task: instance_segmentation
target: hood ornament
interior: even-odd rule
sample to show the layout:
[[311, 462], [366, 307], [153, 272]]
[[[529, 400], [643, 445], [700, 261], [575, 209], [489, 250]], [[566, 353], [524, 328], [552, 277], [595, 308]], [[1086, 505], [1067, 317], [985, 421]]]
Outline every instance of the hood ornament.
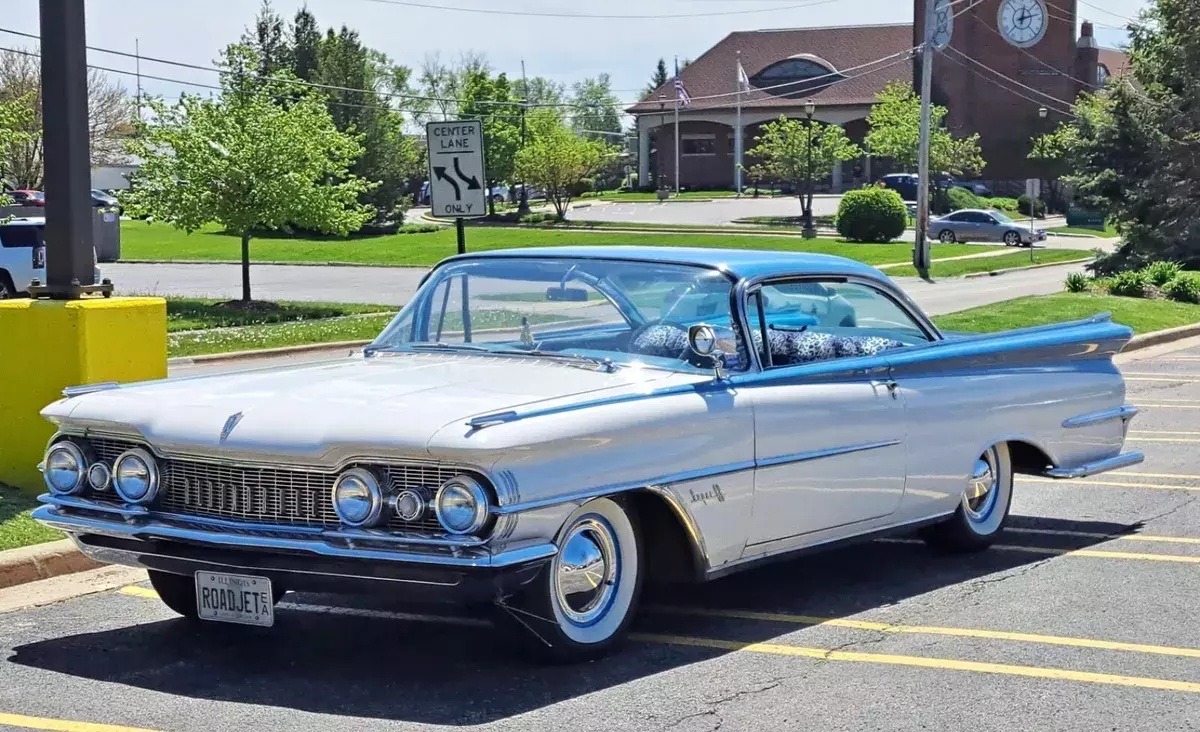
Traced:
[[231, 415], [226, 421], [220, 433], [219, 442], [223, 444], [227, 439], [233, 430], [241, 420], [244, 414], [240, 411]]

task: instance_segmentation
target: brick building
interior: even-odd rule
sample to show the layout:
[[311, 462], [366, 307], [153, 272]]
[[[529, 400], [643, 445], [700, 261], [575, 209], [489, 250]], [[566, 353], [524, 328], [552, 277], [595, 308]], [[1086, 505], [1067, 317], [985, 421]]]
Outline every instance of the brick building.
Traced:
[[[816, 106], [815, 121], [841, 125], [852, 140], [861, 144], [867, 131], [866, 118], [878, 93], [892, 81], [919, 84], [921, 58], [910, 53], [923, 39], [923, 0], [914, 0], [917, 23], [733, 32], [681, 71], [680, 76], [693, 102], [679, 111], [680, 184], [692, 188], [731, 188], [734, 184], [736, 121], [739, 59], [750, 88], [740, 95], [745, 150], [751, 149], [760, 126], [781, 116], [803, 119], [809, 98]], [[1099, 48], [1087, 21], [1077, 36], [1078, 0], [978, 0], [965, 12], [948, 0], [939, 0], [938, 52], [934, 66], [934, 101], [949, 108], [946, 123], [956, 136], [979, 132], [986, 166], [980, 178], [996, 182], [1018, 181], [1037, 173], [1026, 157], [1032, 137], [1062, 121], [1079, 92], [1096, 88], [1109, 76], [1128, 73], [1128, 60], [1123, 52]], [[673, 78], [629, 110], [637, 119], [639, 179], [644, 185], [661, 179], [673, 185], [675, 174], [675, 91]], [[890, 171], [888, 163], [867, 157], [846, 163], [824, 184], [837, 192]], [[1045, 120], [1039, 115], [1041, 106], [1049, 110]]]

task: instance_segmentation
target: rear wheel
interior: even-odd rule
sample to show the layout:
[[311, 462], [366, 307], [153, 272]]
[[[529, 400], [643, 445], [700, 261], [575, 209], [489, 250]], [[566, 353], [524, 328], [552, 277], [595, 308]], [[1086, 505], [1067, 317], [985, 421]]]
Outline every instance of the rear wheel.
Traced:
[[560, 551], [542, 574], [500, 612], [502, 616], [522, 630], [526, 649], [542, 660], [564, 663], [593, 659], [608, 653], [621, 642], [636, 611], [642, 585], [643, 563], [641, 544], [635, 518], [622, 502], [608, 498], [599, 498], [580, 506], [566, 522], [556, 541]]
[[957, 509], [950, 519], [922, 530], [922, 537], [932, 546], [950, 551], [965, 552], [979, 551], [991, 545], [1002, 531], [1007, 521], [1012, 494], [1013, 478], [1009, 449], [1005, 442], [987, 449], [976, 461]]
[[1003, 240], [1007, 246], [1019, 246], [1022, 244], [1020, 235], [1016, 232], [1010, 231], [1005, 233]]
[[0, 300], [12, 298], [16, 296], [16, 291], [9, 274], [5, 270], [0, 270]]
[[[175, 612], [189, 619], [198, 619], [198, 614], [196, 598], [195, 580], [193, 575], [178, 575], [155, 570], [148, 570], [150, 583], [162, 602]], [[278, 603], [287, 590], [273, 584], [273, 602]]]
[[956, 236], [954, 232], [949, 230], [943, 230], [939, 235], [939, 240], [943, 243], [954, 243], [956, 240]]

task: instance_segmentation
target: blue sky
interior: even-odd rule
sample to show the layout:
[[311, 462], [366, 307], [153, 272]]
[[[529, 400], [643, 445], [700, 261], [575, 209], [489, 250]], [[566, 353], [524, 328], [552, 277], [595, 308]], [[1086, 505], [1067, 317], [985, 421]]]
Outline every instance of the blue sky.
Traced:
[[[437, 52], [448, 59], [470, 50], [484, 52], [495, 69], [519, 75], [522, 58], [530, 75], [541, 75], [568, 82], [607, 71], [621, 100], [632, 100], [647, 80], [658, 57], [696, 57], [730, 31], [766, 28], [912, 22], [912, 0], [592, 0], [411, 0], [421, 4], [493, 10], [578, 14], [678, 16], [664, 19], [607, 19], [551, 18], [473, 13], [403, 6], [387, 0], [307, 0], [321, 26], [345, 24], [359, 31], [365, 42], [407, 65], [417, 68], [427, 53]], [[142, 55], [209, 65], [223, 45], [237, 38], [258, 10], [258, 0], [87, 0], [89, 45], [133, 52], [136, 38]], [[1080, 17], [1116, 27], [1125, 23], [1118, 16], [1134, 17], [1145, 0], [1090, 0], [1080, 3]], [[2, 28], [37, 33], [38, 24], [37, 0], [3, 0]], [[143, 73], [202, 83], [215, 83], [216, 75], [142, 62]], [[134, 60], [90, 51], [89, 63], [133, 71]], [[142, 85], [149, 92], [173, 97], [188, 86], [146, 79]], [[1101, 44], [1116, 46], [1125, 38], [1121, 30], [1097, 27]], [[296, 0], [274, 0], [276, 9], [289, 18], [302, 3]], [[33, 41], [0, 33], [0, 46], [30, 46]], [[1067, 8], [1071, 0], [1048, 0], [1050, 5]], [[130, 90], [135, 86], [132, 76], [119, 77]], [[737, 15], [704, 15], [733, 12]]]

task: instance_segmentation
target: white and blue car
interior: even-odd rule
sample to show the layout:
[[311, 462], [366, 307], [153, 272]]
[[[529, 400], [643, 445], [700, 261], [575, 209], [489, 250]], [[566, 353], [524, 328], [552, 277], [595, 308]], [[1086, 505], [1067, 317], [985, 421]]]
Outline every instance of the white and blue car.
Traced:
[[639, 247], [565, 247], [488, 252], [451, 257], [430, 271], [414, 298], [362, 354], [331, 362], [125, 385], [97, 384], [72, 388], [42, 413], [58, 427], [42, 464], [48, 490], [34, 518], [68, 533], [84, 553], [100, 561], [144, 567], [163, 602], [186, 618], [270, 626], [285, 590], [389, 593], [400, 600], [485, 603], [553, 659], [580, 659], [604, 653], [623, 637], [647, 582], [710, 580], [803, 550], [913, 529], [937, 546], [968, 552], [987, 548], [1004, 531], [1016, 473], [1073, 478], [1135, 464], [1143, 455], [1122, 450], [1129, 420], [1136, 414], [1113, 360], [1132, 334], [1106, 317], [984, 336], [946, 337], [882, 272], [847, 259], [798, 253]]

